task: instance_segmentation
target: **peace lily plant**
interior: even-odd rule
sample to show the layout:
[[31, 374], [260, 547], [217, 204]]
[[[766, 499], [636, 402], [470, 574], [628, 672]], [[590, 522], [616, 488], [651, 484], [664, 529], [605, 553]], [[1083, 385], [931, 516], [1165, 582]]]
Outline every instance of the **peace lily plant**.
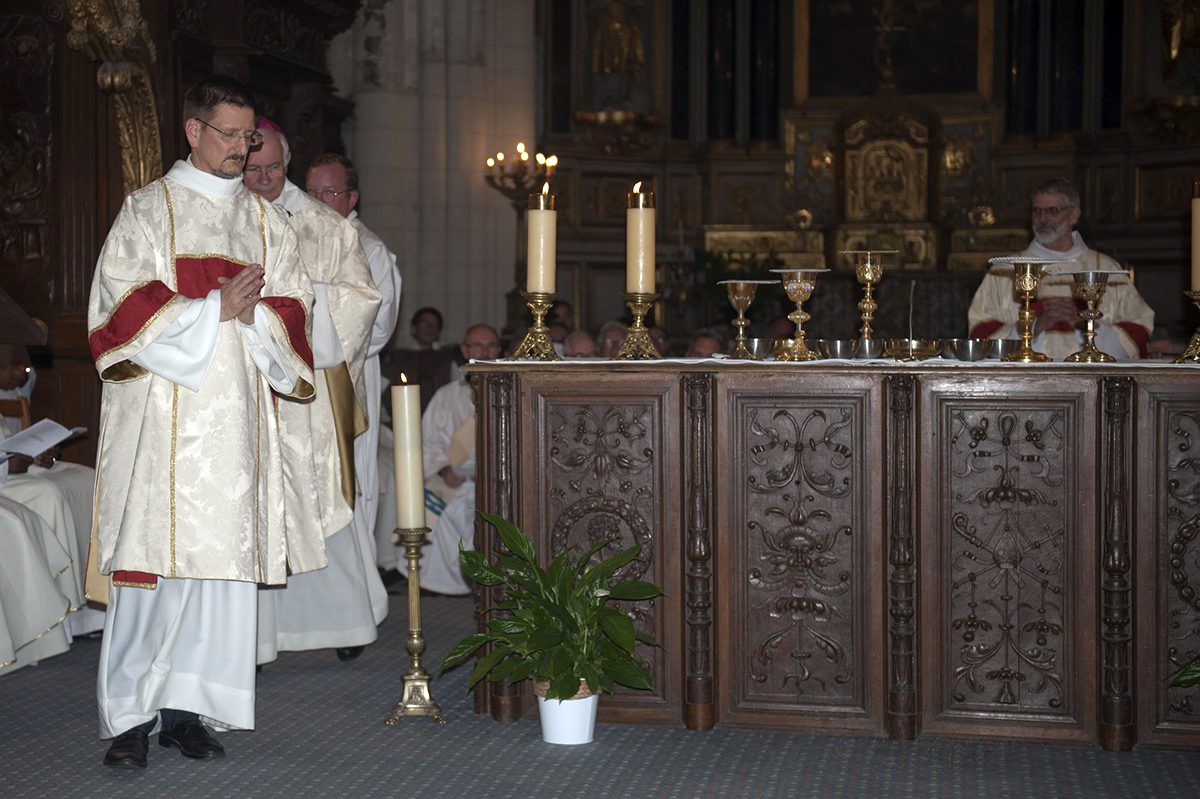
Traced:
[[481, 512], [481, 516], [496, 529], [509, 554], [499, 554], [493, 565], [479, 552], [460, 550], [460, 562], [465, 573], [474, 581], [488, 587], [503, 586], [502, 601], [482, 611], [488, 619], [485, 631], [466, 637], [452, 648], [441, 665], [440, 674], [463, 662], [487, 644], [492, 646], [476, 663], [468, 688], [485, 678], [512, 683], [527, 679], [546, 684], [545, 699], [568, 700], [589, 692], [612, 692], [615, 683], [637, 689], [651, 689], [649, 673], [633, 656], [637, 642], [658, 646], [652, 637], [637, 630], [627, 614], [609, 604], [612, 600], [644, 601], [663, 594], [655, 584], [639, 580], [613, 581], [616, 572], [639, 556], [640, 543], [598, 562], [593, 560], [612, 540], [600, 541], [573, 561], [566, 551], [553, 558], [545, 570], [538, 566], [534, 544], [518, 527], [501, 517]]

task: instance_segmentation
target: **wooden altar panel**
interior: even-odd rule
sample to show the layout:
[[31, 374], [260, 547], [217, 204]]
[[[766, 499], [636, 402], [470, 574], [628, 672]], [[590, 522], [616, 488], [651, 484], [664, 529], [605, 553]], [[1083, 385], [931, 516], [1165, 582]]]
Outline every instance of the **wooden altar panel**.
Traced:
[[883, 582], [884, 542], [878, 532], [882, 513], [882, 382], [863, 375], [837, 376], [811, 374], [786, 378], [744, 375], [720, 383], [716, 429], [721, 486], [718, 496], [717, 572], [719, 663], [720, 685], [719, 720], [724, 723], [831, 729], [883, 734], [886, 667], [882, 603], [877, 600]]
[[918, 536], [921, 659], [921, 725], [923, 733], [1096, 741], [1097, 735], [1097, 610], [1095, 598], [1098, 521], [1095, 501], [1100, 483], [1097, 466], [1098, 392], [1096, 381], [1054, 377], [1032, 381], [1015, 377], [923, 377], [919, 378], [917, 450]]
[[1143, 419], [1136, 446], [1139, 478], [1135, 534], [1139, 551], [1148, 554], [1137, 561], [1136, 619], [1137, 633], [1137, 735], [1139, 742], [1172, 746], [1196, 746], [1200, 738], [1200, 687], [1174, 688], [1166, 685], [1171, 674], [1200, 651], [1200, 531], [1200, 398], [1193, 380], [1140, 379], [1137, 401]]

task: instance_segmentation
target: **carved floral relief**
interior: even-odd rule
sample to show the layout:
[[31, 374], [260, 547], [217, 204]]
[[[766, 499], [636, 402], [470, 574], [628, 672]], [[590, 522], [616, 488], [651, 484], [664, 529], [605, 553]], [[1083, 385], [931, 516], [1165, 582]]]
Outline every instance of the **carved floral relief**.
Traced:
[[[1166, 672], [1160, 675], [1163, 680], [1192, 658], [1200, 657], [1200, 540], [1200, 460], [1200, 413], [1174, 411], [1167, 416], [1168, 431], [1166, 477], [1167, 511], [1167, 573], [1170, 585], [1166, 592]], [[1200, 687], [1167, 689], [1167, 718], [1195, 722], [1200, 718]]]

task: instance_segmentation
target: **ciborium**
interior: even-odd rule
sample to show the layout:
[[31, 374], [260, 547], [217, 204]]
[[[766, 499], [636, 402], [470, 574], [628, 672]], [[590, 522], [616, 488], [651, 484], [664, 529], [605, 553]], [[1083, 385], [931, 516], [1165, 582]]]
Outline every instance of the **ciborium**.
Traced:
[[1107, 283], [1111, 273], [1098, 271], [1073, 272], [1073, 295], [1086, 303], [1086, 308], [1079, 314], [1085, 322], [1085, 342], [1082, 349], [1067, 356], [1064, 361], [1093, 363], [1098, 362], [1113, 362], [1115, 358], [1097, 348], [1094, 342], [1096, 333], [1095, 328], [1096, 323], [1103, 315], [1098, 307], [1106, 291]]
[[644, 318], [649, 312], [657, 298], [657, 294], [626, 292], [624, 298], [633, 318], [633, 323], [628, 330], [620, 348], [614, 358], [618, 360], [645, 360], [662, 359], [662, 355], [649, 335], [649, 330], [644, 323]]
[[1032, 344], [1034, 324], [1036, 317], [1031, 306], [1040, 288], [1043, 265], [1062, 262], [1070, 259], [1050, 260], [1033, 256], [996, 256], [988, 261], [993, 264], [1007, 264], [1013, 268], [1013, 298], [1022, 304], [1018, 316], [1018, 330], [1021, 346], [1015, 351], [1003, 357], [1003, 361], [1029, 363], [1050, 361], [1049, 356], [1033, 349]]
[[815, 288], [816, 275], [830, 271], [825, 268], [809, 269], [774, 269], [770, 271], [781, 275], [781, 282], [788, 299], [796, 304], [796, 310], [789, 314], [787, 318], [792, 321], [796, 328], [794, 337], [790, 346], [782, 348], [776, 352], [776, 360], [785, 361], [807, 361], [820, 359], [819, 355], [808, 349], [802, 323], [811, 319], [811, 315], [804, 311], [802, 306], [811, 296]]
[[718, 283], [726, 287], [727, 295], [730, 303], [737, 313], [737, 318], [732, 322], [737, 329], [735, 341], [735, 347], [731, 357], [750, 360], [758, 360], [748, 347], [748, 339], [745, 330], [750, 323], [745, 314], [754, 299], [759, 285], [776, 282], [765, 280], [725, 280]]
[[[1186, 349], [1173, 363], [1200, 363], [1200, 328], [1193, 335]], [[1184, 293], [1200, 310], [1200, 291], [1185, 291]]]
[[506, 359], [510, 361], [523, 360], [552, 361], [562, 360], [554, 348], [544, 319], [556, 298], [554, 293], [531, 292], [521, 292], [532, 314], [533, 322], [519, 345]]
[[897, 254], [897, 250], [847, 250], [840, 253], [854, 256], [856, 280], [864, 287], [864, 297], [858, 304], [862, 322], [859, 340], [869, 340], [873, 338], [873, 329], [870, 325], [878, 306], [873, 297], [873, 288], [883, 277], [883, 256]]

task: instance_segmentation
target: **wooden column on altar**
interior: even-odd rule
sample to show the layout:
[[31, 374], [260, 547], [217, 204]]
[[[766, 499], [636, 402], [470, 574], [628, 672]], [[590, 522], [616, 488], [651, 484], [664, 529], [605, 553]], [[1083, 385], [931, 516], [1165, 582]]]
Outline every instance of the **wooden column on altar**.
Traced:
[[[1194, 542], [1200, 528], [1200, 477], [1190, 450], [1200, 435], [1195, 369], [1151, 364], [1098, 367], [738, 365], [710, 364], [481, 365], [468, 367], [478, 400], [478, 508], [509, 517], [534, 536], [542, 557], [609, 537], [646, 546], [627, 574], [661, 583], [665, 597], [627, 607], [632, 619], [664, 645], [639, 651], [654, 678], [651, 692], [622, 691], [601, 701], [601, 718], [611, 721], [679, 723], [696, 730], [719, 724], [848, 732], [908, 739], [924, 735], [1089, 742], [1117, 751], [1140, 744], [1200, 746], [1200, 690], [1168, 687], [1169, 674], [1197, 653], [1199, 567]], [[498, 683], [477, 689], [476, 710], [513, 721], [531, 704], [525, 687]], [[497, 545], [486, 525], [477, 526], [477, 547], [490, 553]], [[495, 602], [486, 591], [478, 597], [480, 608]]]

